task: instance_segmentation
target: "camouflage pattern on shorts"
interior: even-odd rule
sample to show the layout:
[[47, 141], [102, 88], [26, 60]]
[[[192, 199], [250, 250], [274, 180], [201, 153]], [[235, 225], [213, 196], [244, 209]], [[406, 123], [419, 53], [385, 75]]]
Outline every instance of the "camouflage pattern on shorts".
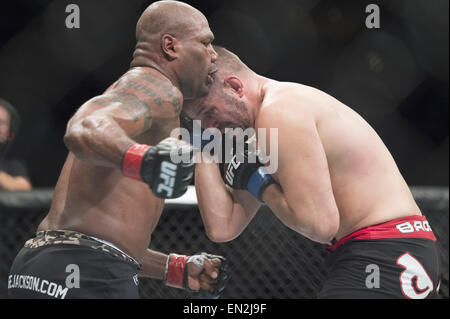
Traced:
[[48, 245], [53, 245], [64, 244], [84, 246], [105, 252], [115, 257], [134, 264], [140, 269], [140, 264], [135, 259], [128, 255], [111, 246], [101, 242], [87, 235], [75, 231], [59, 230], [50, 230], [46, 231], [41, 231], [36, 234], [36, 236], [26, 241], [24, 247], [29, 248], [36, 248]]

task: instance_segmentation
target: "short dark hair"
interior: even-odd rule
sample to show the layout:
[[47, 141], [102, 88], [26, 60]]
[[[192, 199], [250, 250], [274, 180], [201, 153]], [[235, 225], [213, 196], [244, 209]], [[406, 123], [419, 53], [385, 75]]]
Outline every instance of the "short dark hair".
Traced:
[[16, 137], [19, 131], [20, 127], [20, 118], [18, 113], [14, 106], [7, 101], [1, 98], [0, 99], [0, 107], [2, 107], [6, 109], [10, 116], [10, 136]]
[[214, 48], [218, 55], [218, 59], [217, 59], [216, 63], [220, 69], [221, 66], [231, 71], [238, 72], [244, 72], [251, 71], [244, 62], [242, 62], [240, 58], [236, 55], [227, 49], [221, 46], [217, 45], [213, 45]]

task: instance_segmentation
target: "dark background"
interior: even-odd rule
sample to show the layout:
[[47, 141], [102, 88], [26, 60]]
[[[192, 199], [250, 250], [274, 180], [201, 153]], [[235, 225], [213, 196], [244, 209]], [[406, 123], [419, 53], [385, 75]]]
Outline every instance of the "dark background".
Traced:
[[[409, 185], [448, 185], [449, 177], [448, 99], [449, 79], [449, 18], [449, 0], [339, 1], [335, 0], [271, 1], [209, 1], [185, 1], [204, 12], [216, 37], [216, 44], [223, 45], [240, 56], [243, 61], [259, 74], [281, 81], [297, 82], [318, 88], [332, 95], [356, 110], [375, 128], [391, 151]], [[22, 158], [29, 167], [34, 187], [46, 187], [55, 185], [67, 153], [62, 139], [67, 121], [81, 104], [104, 90], [128, 69], [135, 43], [135, 25], [140, 14], [153, 1], [133, 0], [21, 0], [0, 3], [0, 96], [14, 104], [22, 116], [22, 129], [11, 150], [10, 156]], [[378, 4], [381, 12], [381, 29], [366, 29], [366, 6], [371, 3]], [[70, 3], [78, 4], [81, 12], [81, 29], [66, 29], [66, 7]]]

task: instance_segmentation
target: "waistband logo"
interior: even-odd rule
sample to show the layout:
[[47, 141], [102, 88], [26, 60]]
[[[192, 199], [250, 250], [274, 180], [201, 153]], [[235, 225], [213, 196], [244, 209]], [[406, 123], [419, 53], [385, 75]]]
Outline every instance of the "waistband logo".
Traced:
[[405, 222], [400, 224], [397, 224], [396, 227], [401, 233], [409, 233], [423, 231], [427, 232], [431, 232], [432, 230], [427, 220], [423, 221], [414, 221], [413, 223], [409, 222]]

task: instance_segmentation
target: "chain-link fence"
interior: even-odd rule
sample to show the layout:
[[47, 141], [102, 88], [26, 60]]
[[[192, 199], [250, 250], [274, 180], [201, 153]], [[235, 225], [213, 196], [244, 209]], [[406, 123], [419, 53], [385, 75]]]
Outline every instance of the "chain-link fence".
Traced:
[[[222, 298], [233, 298], [246, 299], [259, 298], [272, 299], [315, 298], [327, 273], [323, 262], [326, 255], [323, 245], [312, 242], [286, 227], [266, 208], [262, 208], [244, 232], [236, 239], [227, 243], [213, 243], [206, 238], [197, 205], [171, 204], [167, 205], [160, 221], [152, 236], [150, 248], [167, 253], [172, 252], [188, 254], [204, 251], [225, 256], [229, 261], [231, 277], [223, 294]], [[0, 298], [5, 298], [7, 291], [7, 277], [11, 263], [25, 241], [33, 235], [38, 224], [44, 216], [50, 204], [52, 194], [51, 190], [43, 191], [16, 193], [0, 193]], [[440, 255], [441, 275], [440, 298], [448, 298], [449, 272], [448, 256], [449, 250], [449, 188], [426, 188], [414, 187], [413, 192], [417, 202], [428, 219], [437, 238]], [[186, 292], [165, 286], [159, 281], [141, 278], [140, 285], [142, 298], [192, 298]]]

